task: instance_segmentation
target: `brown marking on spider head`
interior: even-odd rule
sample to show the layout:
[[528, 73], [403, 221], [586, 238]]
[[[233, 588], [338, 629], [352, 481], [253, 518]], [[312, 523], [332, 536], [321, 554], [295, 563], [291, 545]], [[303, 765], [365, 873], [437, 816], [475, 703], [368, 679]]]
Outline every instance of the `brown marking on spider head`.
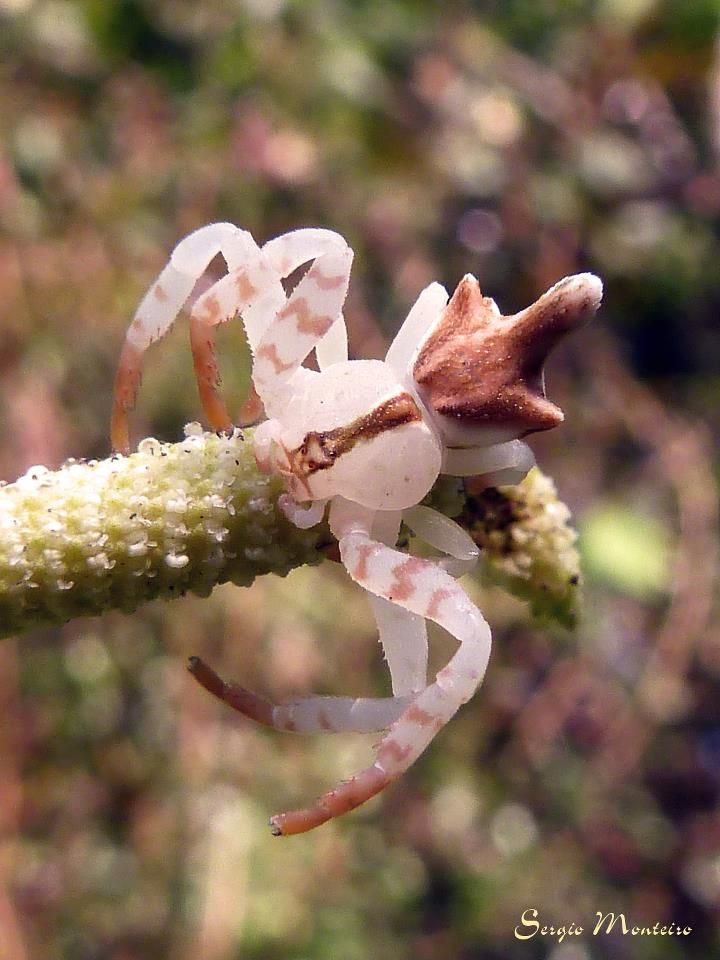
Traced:
[[319, 471], [331, 468], [338, 458], [353, 449], [357, 444], [368, 441], [388, 430], [423, 419], [415, 401], [409, 393], [401, 392], [380, 403], [371, 411], [345, 425], [326, 431], [312, 431], [306, 434], [301, 444], [296, 448], [288, 452], [289, 470], [298, 479], [306, 478]]
[[563, 419], [562, 410], [544, 396], [543, 367], [548, 354], [562, 337], [591, 317], [600, 305], [601, 282], [587, 273], [563, 279], [526, 309], [512, 316], [501, 316], [493, 300], [483, 296], [476, 278], [467, 274], [458, 286], [436, 326], [422, 345], [413, 368], [413, 376], [430, 407], [438, 414], [475, 426], [498, 426], [513, 428], [519, 436], [557, 426]]
[[158, 283], [153, 287], [153, 294], [156, 299], [161, 302], [165, 302], [168, 300], [168, 296], [163, 287]]

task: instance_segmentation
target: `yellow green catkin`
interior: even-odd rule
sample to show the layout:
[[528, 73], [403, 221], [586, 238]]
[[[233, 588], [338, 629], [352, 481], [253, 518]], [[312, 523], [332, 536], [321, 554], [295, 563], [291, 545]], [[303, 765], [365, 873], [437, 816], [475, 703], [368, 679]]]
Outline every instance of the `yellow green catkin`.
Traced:
[[554, 482], [535, 466], [518, 485], [486, 489], [467, 498], [463, 511], [458, 519], [469, 531], [483, 551], [487, 579], [530, 603], [533, 615], [544, 620], [554, 620], [567, 627], [575, 627], [578, 618], [580, 591], [580, 560], [576, 545], [577, 534], [572, 525], [570, 510], [558, 497]]
[[0, 637], [43, 623], [61, 623], [73, 617], [98, 614], [109, 609], [133, 610], [146, 601], [159, 597], [170, 598], [189, 591], [204, 596], [223, 581], [247, 586], [256, 576], [269, 572], [283, 574], [301, 564], [320, 561], [318, 546], [328, 535], [325, 526], [302, 532], [288, 522], [277, 508], [276, 499], [282, 488], [279, 478], [264, 476], [255, 465], [251, 431], [226, 436], [204, 433], [197, 424], [188, 425], [184, 441], [172, 444], [146, 438], [132, 456], [87, 462], [69, 462], [56, 472], [33, 466], [17, 482], [0, 487]]

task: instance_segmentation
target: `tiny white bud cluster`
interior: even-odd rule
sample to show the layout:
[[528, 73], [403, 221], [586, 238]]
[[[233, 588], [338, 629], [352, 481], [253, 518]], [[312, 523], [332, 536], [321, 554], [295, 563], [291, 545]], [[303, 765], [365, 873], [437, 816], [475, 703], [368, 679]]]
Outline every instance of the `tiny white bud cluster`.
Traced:
[[475, 495], [466, 506], [465, 517], [474, 538], [484, 551], [487, 573], [490, 579], [530, 602], [534, 614], [547, 619], [555, 619], [568, 626], [574, 625], [577, 617], [580, 577], [580, 560], [576, 546], [577, 534], [571, 523], [571, 514], [566, 504], [559, 499], [553, 480], [534, 467], [519, 485], [487, 489]]

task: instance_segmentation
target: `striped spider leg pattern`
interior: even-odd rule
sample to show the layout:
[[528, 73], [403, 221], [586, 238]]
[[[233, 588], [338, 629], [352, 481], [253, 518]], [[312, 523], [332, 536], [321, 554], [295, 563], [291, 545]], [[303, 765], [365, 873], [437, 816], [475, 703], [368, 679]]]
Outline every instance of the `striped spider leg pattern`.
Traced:
[[[504, 317], [471, 274], [461, 280], [451, 298], [438, 282], [422, 291], [383, 360], [349, 360], [343, 311], [353, 254], [342, 237], [325, 229], [299, 229], [258, 246], [249, 234], [229, 224], [209, 224], [184, 239], [141, 303], [125, 340], [117, 376], [111, 435], [115, 449], [128, 450], [127, 415], [139, 386], [142, 355], [149, 345], [167, 331], [212, 259], [220, 252], [228, 271], [191, 305], [191, 344], [202, 405], [211, 427], [222, 430], [232, 426], [218, 389], [215, 327], [239, 313], [253, 354], [253, 384], [268, 416], [253, 435], [260, 469], [279, 471], [286, 487], [279, 505], [294, 524], [307, 529], [327, 517], [348, 575], [368, 592], [392, 682], [391, 698], [309, 697], [276, 705], [236, 683], [223, 681], [201, 658], [191, 658], [190, 671], [205, 688], [245, 716], [276, 729], [296, 732], [383, 731], [373, 763], [306, 807], [274, 816], [270, 822], [275, 835], [300, 834], [358, 806], [402, 775], [483, 680], [492, 644], [489, 625], [456, 579], [476, 563], [479, 551], [467, 533], [451, 520], [420, 504], [439, 475], [482, 476], [488, 485], [518, 482], [535, 462], [522, 437], [560, 424], [563, 412], [545, 396], [543, 370], [546, 356], [560, 338], [592, 316], [599, 306], [603, 285], [592, 273], [566, 277], [521, 312]], [[436, 622], [457, 640], [457, 651], [428, 683], [426, 621]], [[441, 555], [428, 560], [396, 548], [401, 522]], [[282, 281], [305, 263], [311, 266], [288, 295]], [[319, 371], [303, 366], [314, 349]]]

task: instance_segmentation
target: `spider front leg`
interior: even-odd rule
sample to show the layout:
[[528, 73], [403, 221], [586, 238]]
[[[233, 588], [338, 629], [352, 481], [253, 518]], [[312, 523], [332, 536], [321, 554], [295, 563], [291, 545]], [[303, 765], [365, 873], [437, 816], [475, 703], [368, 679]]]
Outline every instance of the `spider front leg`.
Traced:
[[[382, 647], [391, 677], [393, 694], [397, 697], [416, 694], [427, 685], [428, 644], [426, 623], [424, 618], [406, 610], [380, 596], [370, 594], [369, 598], [378, 630], [378, 639]], [[390, 547], [396, 546], [403, 515], [400, 511], [381, 511], [376, 514], [372, 527], [373, 538]]]
[[[288, 299], [281, 281], [304, 263], [335, 251], [346, 251], [348, 246], [339, 234], [325, 229], [301, 229], [284, 235], [266, 243], [261, 250], [255, 245], [245, 258], [229, 267], [228, 275], [220, 279], [195, 302], [190, 319], [190, 334], [194, 365], [202, 405], [207, 420], [213, 429], [226, 431], [232, 428], [232, 422], [219, 391], [220, 380], [216, 350], [217, 327], [239, 313], [242, 317], [249, 345], [254, 356], [268, 328], [288, 306]], [[318, 345], [319, 360], [330, 363], [347, 357], [347, 339], [343, 317], [339, 314]]]
[[258, 249], [250, 234], [229, 223], [215, 223], [199, 229], [182, 240], [175, 248], [168, 263], [145, 295], [126, 334], [116, 375], [111, 423], [111, 439], [113, 449], [126, 454], [129, 450], [128, 411], [133, 407], [141, 379], [143, 355], [149, 346], [168, 331], [200, 278], [211, 261], [218, 253], [222, 253], [229, 267], [234, 267]]
[[[267, 242], [262, 249], [264, 253], [282, 274], [286, 276], [302, 264], [330, 253], [349, 253], [350, 264], [352, 260], [352, 252], [342, 236], [336, 232], [320, 228], [304, 228], [287, 233]], [[346, 325], [341, 311], [335, 321], [315, 345], [317, 359], [320, 370], [348, 359], [348, 346]], [[264, 331], [273, 318], [268, 318]]]
[[[374, 732], [388, 728], [400, 715], [415, 694], [426, 685], [427, 639], [424, 619], [392, 604], [380, 597], [371, 596], [380, 637], [391, 673], [394, 697], [385, 698], [362, 698], [311, 696], [276, 705], [237, 683], [222, 680], [213, 669], [198, 657], [190, 657], [189, 670], [201, 685], [219, 699], [249, 719], [279, 730], [302, 733], [335, 732]], [[400, 524], [400, 512], [378, 514], [378, 521], [373, 529], [378, 536], [395, 544]], [[292, 522], [305, 524], [307, 510], [289, 499], [282, 508]], [[310, 509], [324, 510], [325, 502], [316, 503]]]
[[487, 486], [492, 486], [519, 483], [535, 464], [535, 457], [529, 446], [522, 440], [517, 439], [484, 447], [458, 448], [446, 448], [443, 458], [442, 473], [459, 477], [480, 476]]
[[206, 690], [241, 714], [261, 724], [281, 731], [301, 733], [338, 732], [376, 732], [387, 728], [398, 718], [409, 702], [410, 697], [358, 698], [314, 695], [276, 704], [233, 682], [224, 681], [200, 657], [190, 657], [189, 671]]
[[[416, 615], [378, 596], [371, 595], [370, 600], [378, 631], [378, 636], [390, 671], [393, 693], [397, 697], [416, 693], [426, 686], [428, 653], [427, 632], [424, 618]], [[280, 507], [293, 524], [302, 529], [307, 529], [319, 522], [323, 517], [327, 501], [313, 501], [310, 506], [296, 503], [288, 494], [282, 494], [278, 502]], [[379, 511], [375, 518], [372, 531], [374, 537], [388, 546], [395, 546], [404, 514], [399, 511]], [[465, 535], [477, 554], [477, 549], [466, 533]]]
[[321, 797], [314, 806], [274, 816], [271, 820], [274, 834], [281, 835], [304, 832], [352, 809], [378, 793], [410, 766], [463, 703], [471, 697], [484, 677], [490, 653], [491, 637], [489, 626], [480, 612], [453, 578], [436, 562], [406, 555], [372, 538], [373, 512], [337, 497], [331, 509], [331, 526], [339, 542], [341, 557], [352, 578], [370, 592], [396, 604], [415, 614], [437, 622], [458, 640], [459, 648], [449, 662], [437, 675], [434, 682], [416, 696], [379, 743], [375, 763]]
[[478, 562], [480, 550], [468, 533], [453, 520], [433, 509], [421, 504], [403, 511], [403, 520], [416, 536], [448, 556], [437, 561], [444, 570], [455, 577], [459, 577], [471, 571]]
[[328, 334], [337, 336], [338, 343], [328, 342], [326, 351], [333, 359], [342, 353], [344, 340], [344, 322], [341, 312], [347, 292], [353, 252], [339, 236], [328, 231], [308, 230], [287, 234], [265, 245], [262, 252], [285, 275], [307, 260], [314, 259], [314, 263], [292, 292], [284, 307], [267, 320], [265, 330], [254, 348], [253, 381], [270, 417], [281, 415], [285, 411], [287, 382], [296, 374], [311, 351], [320, 344]]
[[405, 376], [411, 364], [412, 359], [429, 328], [435, 323], [447, 304], [448, 294], [445, 288], [437, 282], [433, 282], [421, 292], [389, 347], [385, 360], [401, 378]]
[[194, 304], [190, 318], [190, 338], [195, 373], [201, 402], [207, 422], [214, 430], [227, 431], [232, 430], [232, 422], [219, 389], [220, 379], [216, 349], [216, 333], [218, 327], [240, 312], [245, 323], [246, 331], [252, 330], [258, 314], [274, 314], [286, 304], [286, 296], [279, 276], [267, 263], [257, 247], [252, 257], [212, 285]]

